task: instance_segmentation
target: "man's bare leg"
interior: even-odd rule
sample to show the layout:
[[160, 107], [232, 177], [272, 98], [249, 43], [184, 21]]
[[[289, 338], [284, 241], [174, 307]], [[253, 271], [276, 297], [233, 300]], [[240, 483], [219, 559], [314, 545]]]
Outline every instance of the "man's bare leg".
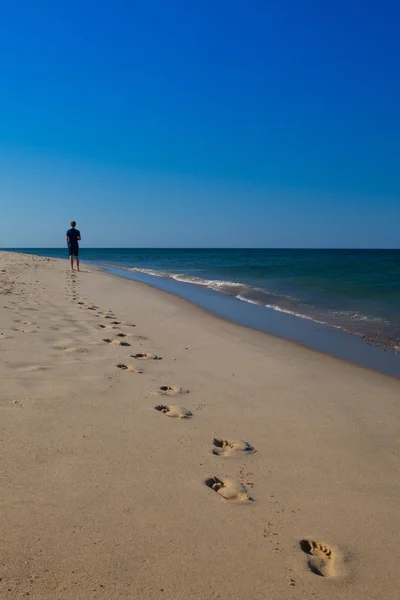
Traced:
[[72, 272], [73, 268], [73, 257], [71, 254], [70, 259], [70, 269]]
[[77, 270], [78, 271], [80, 270], [79, 265], [79, 258], [80, 257], [76, 256], [76, 260]]

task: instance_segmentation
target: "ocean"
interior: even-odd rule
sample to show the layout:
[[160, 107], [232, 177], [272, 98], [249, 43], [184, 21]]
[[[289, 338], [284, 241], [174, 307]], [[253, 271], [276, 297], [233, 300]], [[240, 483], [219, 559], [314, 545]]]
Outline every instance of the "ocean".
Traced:
[[[344, 330], [361, 337], [368, 343], [395, 352], [400, 352], [400, 250], [358, 250], [228, 249], [89, 249], [82, 247], [81, 260], [95, 264], [129, 270], [133, 275], [142, 273], [154, 278], [163, 278], [209, 288], [224, 296], [234, 297], [244, 303], [254, 304]], [[25, 249], [21, 251], [58, 258], [66, 258], [66, 249]]]

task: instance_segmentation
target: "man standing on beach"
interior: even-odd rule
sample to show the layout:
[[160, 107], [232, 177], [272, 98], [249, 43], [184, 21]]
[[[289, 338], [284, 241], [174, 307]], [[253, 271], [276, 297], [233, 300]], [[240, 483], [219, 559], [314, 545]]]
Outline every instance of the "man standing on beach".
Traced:
[[79, 271], [79, 243], [78, 243], [81, 239], [80, 231], [76, 229], [76, 222], [72, 220], [70, 224], [72, 228], [68, 230], [66, 234], [66, 241], [69, 252], [70, 262], [70, 270], [74, 270], [73, 261], [75, 256], [76, 259], [77, 271]]

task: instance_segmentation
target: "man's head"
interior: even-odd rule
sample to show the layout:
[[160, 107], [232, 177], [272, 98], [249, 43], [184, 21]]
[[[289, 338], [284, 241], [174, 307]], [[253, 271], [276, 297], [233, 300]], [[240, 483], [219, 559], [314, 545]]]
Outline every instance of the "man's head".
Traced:
[[71, 221], [70, 225], [71, 225], [72, 228], [75, 228], [76, 226], [76, 221]]

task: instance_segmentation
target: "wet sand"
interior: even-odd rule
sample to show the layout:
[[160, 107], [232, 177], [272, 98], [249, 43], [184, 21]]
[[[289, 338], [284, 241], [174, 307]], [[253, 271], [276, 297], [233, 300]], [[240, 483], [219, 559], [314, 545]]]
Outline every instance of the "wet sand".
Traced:
[[0, 598], [121, 599], [146, 598], [221, 600], [283, 598], [398, 599], [399, 526], [399, 465], [400, 383], [392, 378], [344, 362], [281, 339], [225, 322], [172, 295], [93, 269], [70, 274], [66, 261], [0, 252], [0, 330], [1, 530]]

